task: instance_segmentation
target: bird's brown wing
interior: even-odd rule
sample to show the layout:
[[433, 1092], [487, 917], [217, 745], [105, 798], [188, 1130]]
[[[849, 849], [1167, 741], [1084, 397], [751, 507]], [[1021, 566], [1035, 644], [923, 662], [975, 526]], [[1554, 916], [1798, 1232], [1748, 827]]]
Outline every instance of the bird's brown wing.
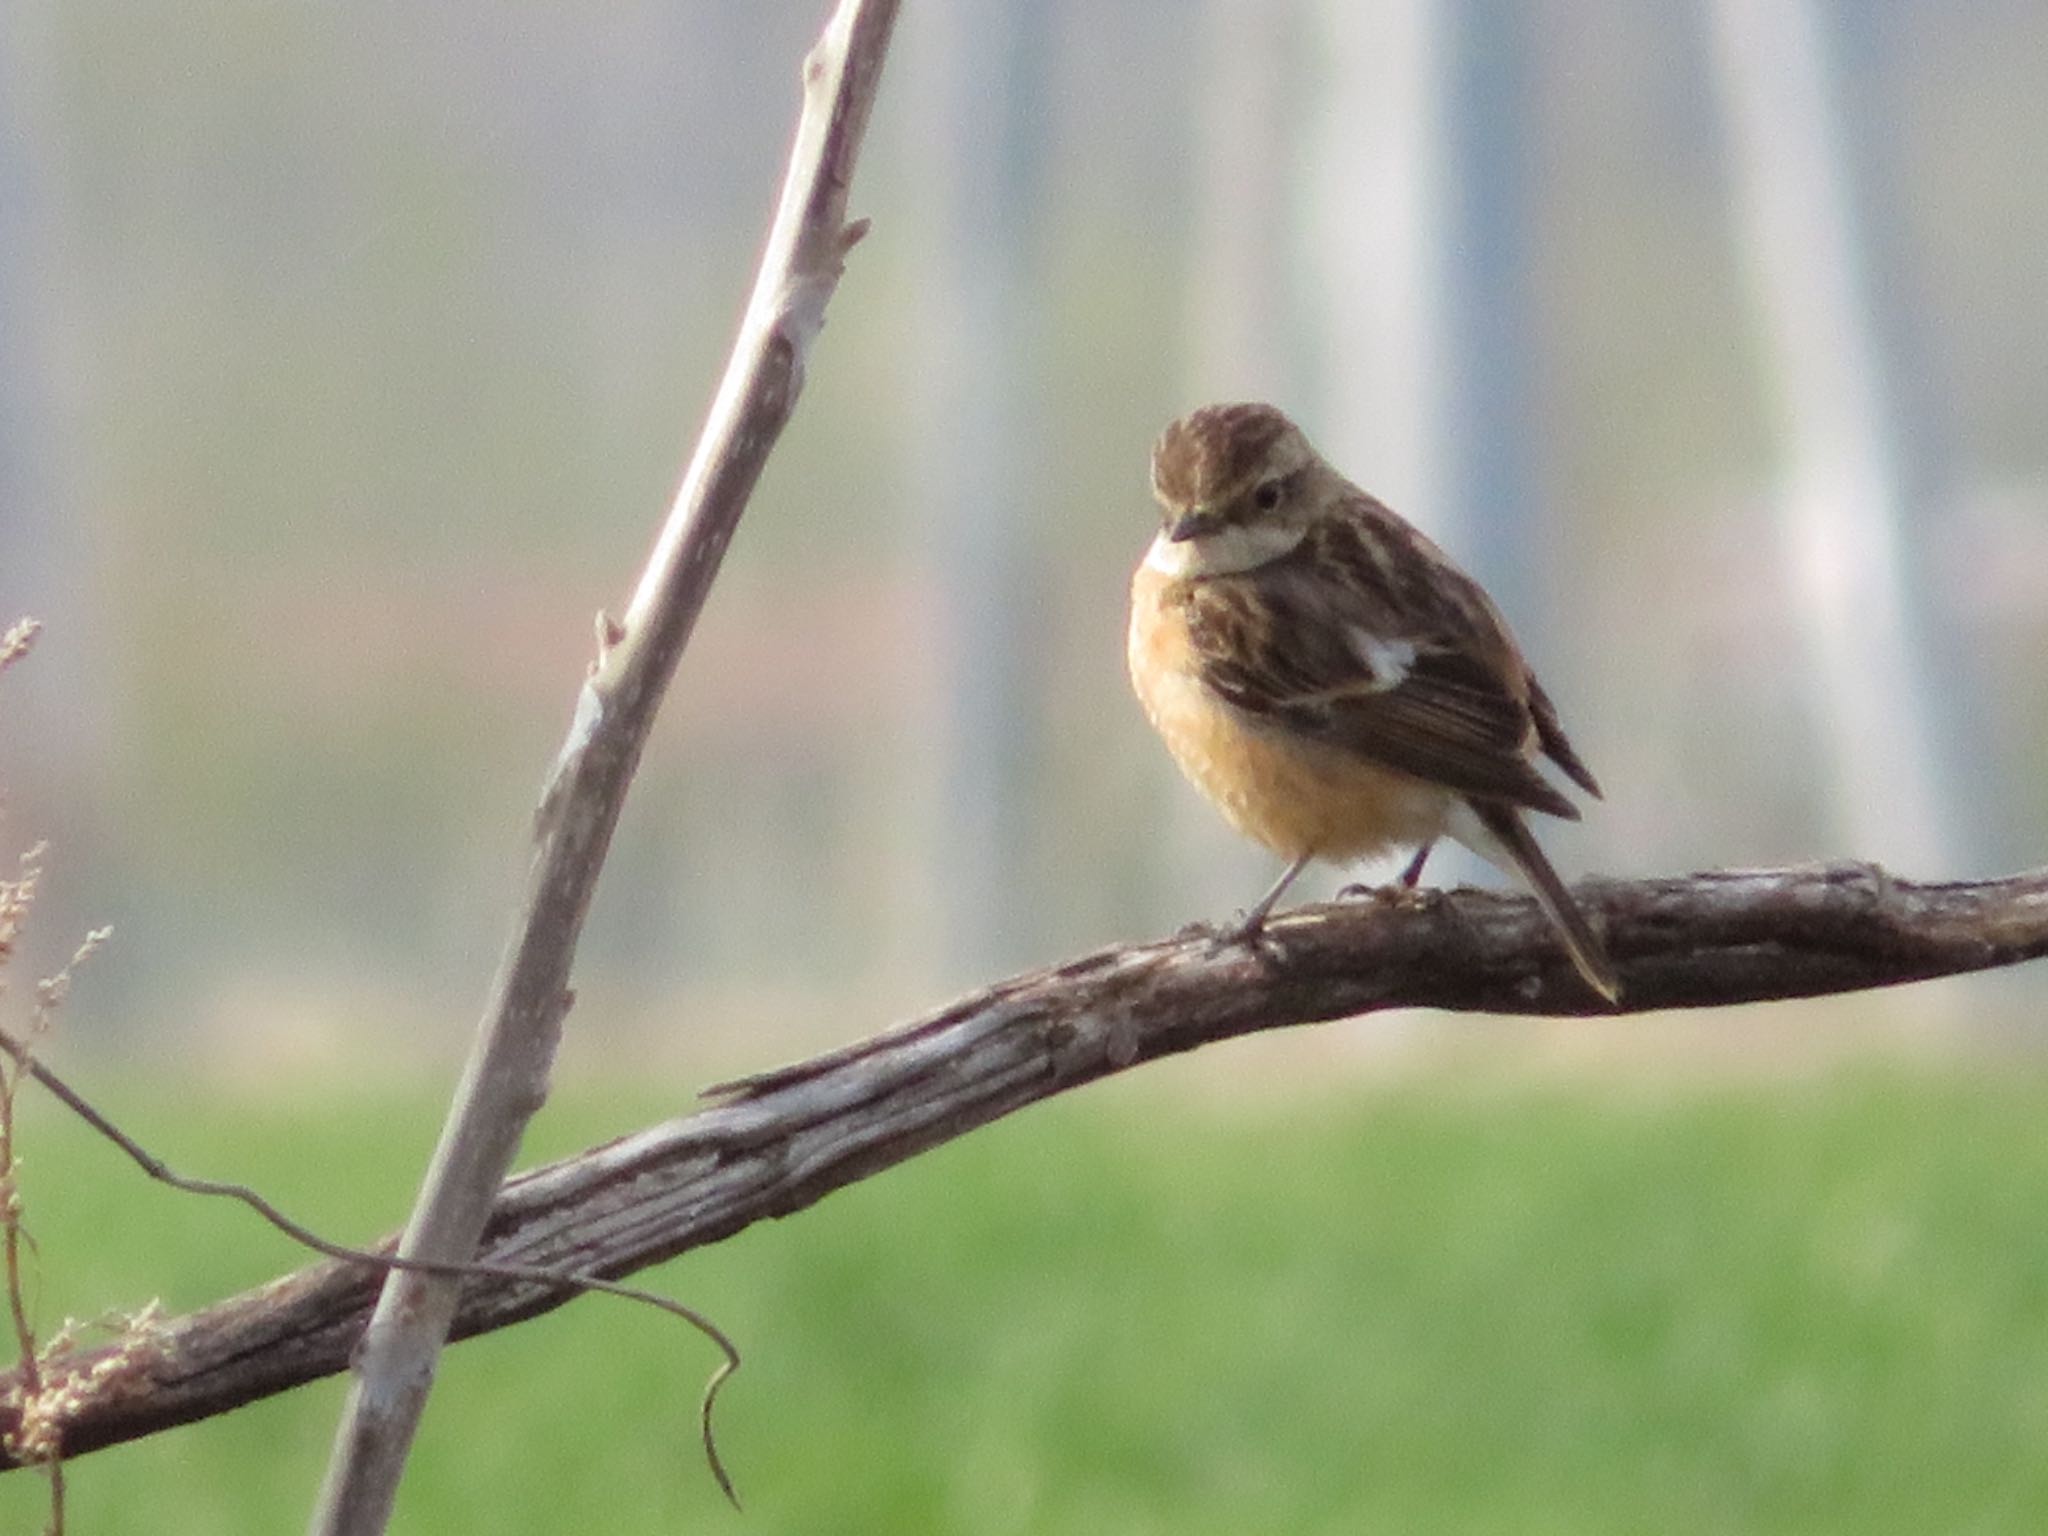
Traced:
[[1597, 780], [1579, 757], [1563, 729], [1554, 705], [1532, 672], [1526, 675], [1530, 705], [1543, 751], [1576, 783], [1595, 798], [1602, 798], [1602, 792]]
[[1385, 529], [1341, 523], [1317, 530], [1290, 555], [1245, 573], [1187, 583], [1179, 594], [1204, 684], [1254, 724], [1310, 740], [1465, 794], [1576, 819], [1579, 811], [1533, 766], [1532, 753], [1541, 740], [1526, 667], [1484, 594], [1411, 529], [1391, 522]]

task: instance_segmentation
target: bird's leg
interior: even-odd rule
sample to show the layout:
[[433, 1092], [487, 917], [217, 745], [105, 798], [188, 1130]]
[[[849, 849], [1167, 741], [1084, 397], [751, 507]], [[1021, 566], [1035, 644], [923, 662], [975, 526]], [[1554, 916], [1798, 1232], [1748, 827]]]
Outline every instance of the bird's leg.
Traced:
[[1277, 902], [1312, 859], [1313, 853], [1304, 853], [1291, 863], [1261, 898], [1234, 927], [1218, 937], [1221, 943], [1240, 943], [1254, 940], [1260, 932]]
[[1374, 886], [1358, 883], [1345, 886], [1338, 893], [1340, 899], [1358, 897], [1397, 902], [1407, 899], [1415, 889], [1434, 846], [1435, 838], [1423, 843], [1395, 881], [1385, 886]]

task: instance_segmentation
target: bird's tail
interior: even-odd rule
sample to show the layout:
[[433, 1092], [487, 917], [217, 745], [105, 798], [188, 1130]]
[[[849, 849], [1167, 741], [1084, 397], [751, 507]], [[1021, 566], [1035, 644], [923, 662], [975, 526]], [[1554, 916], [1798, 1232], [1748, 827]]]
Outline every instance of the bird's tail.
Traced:
[[1468, 806], [1487, 836], [1474, 841], [1474, 852], [1521, 875], [1563, 941], [1573, 963], [1585, 982], [1611, 1004], [1619, 1000], [1620, 986], [1611, 959], [1568, 890], [1530, 832], [1519, 809], [1498, 802], [1467, 801]]

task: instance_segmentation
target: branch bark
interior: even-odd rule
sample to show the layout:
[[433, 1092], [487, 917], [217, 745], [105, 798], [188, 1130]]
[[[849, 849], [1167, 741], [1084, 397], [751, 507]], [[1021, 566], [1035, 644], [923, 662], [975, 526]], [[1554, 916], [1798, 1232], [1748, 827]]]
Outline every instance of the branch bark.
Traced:
[[[541, 801], [527, 892], [450, 1115], [399, 1250], [411, 1258], [461, 1261], [473, 1253], [531, 1115], [543, 1101], [561, 1025], [572, 1000], [568, 985], [575, 949], [623, 801], [660, 702], [769, 451], [792, 413], [809, 351], [849, 249], [865, 228], [845, 221], [847, 194], [898, 7], [897, 0], [842, 0], [803, 67], [803, 107], [782, 192], [738, 339], [700, 439], [623, 621], [600, 620], [599, 651]], [[366, 1333], [311, 1530], [331, 1535], [382, 1531], [460, 1294], [458, 1281], [409, 1270], [390, 1274]]]
[[[613, 1279], [809, 1205], [825, 1195], [1025, 1106], [1137, 1064], [1253, 1032], [1408, 1006], [1542, 1016], [1635, 1013], [1837, 993], [2005, 966], [2048, 955], [2048, 868], [1982, 883], [1914, 884], [1862, 863], [1580, 885], [1577, 897], [1604, 933], [1625, 989], [1619, 1010], [1604, 1007], [1579, 982], [1531, 900], [1476, 890], [1308, 908], [1274, 921], [1257, 951], [1196, 936], [1108, 949], [998, 983], [884, 1035], [716, 1090], [713, 1106], [513, 1179], [497, 1193], [483, 1252], [493, 1262], [566, 1265]], [[60, 1395], [66, 1457], [202, 1418], [345, 1368], [379, 1282], [359, 1266], [325, 1261], [103, 1349], [43, 1364], [47, 1390]], [[528, 1319], [569, 1299], [562, 1290], [509, 1282], [467, 1282], [452, 1325], [464, 1337]], [[20, 1380], [0, 1376], [0, 1444], [9, 1443], [19, 1417]]]

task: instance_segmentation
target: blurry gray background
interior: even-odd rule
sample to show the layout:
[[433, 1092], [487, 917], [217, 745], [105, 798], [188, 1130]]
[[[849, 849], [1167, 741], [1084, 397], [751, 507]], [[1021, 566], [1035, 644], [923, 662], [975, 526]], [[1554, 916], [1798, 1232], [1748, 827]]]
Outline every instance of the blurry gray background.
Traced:
[[[1561, 867], [1619, 874], [1871, 854], [1916, 874], [1986, 873], [2040, 862], [2048, 837], [2048, 9], [2034, 0], [910, 0], [852, 203], [875, 222], [836, 299], [797, 415], [748, 514], [634, 791], [584, 947], [570, 1060], [688, 1040], [733, 1069], [872, 1028], [995, 971], [1246, 906], [1270, 875], [1176, 779], [1123, 682], [1124, 584], [1151, 531], [1145, 455], [1166, 419], [1204, 400], [1264, 395], [1290, 408], [1342, 467], [1438, 535], [1501, 599], [1609, 794], [1581, 827], [1544, 830]], [[53, 844], [30, 959], [48, 971], [87, 925], [116, 927], [66, 1028], [137, 1063], [350, 1067], [463, 1049], [524, 868], [526, 820], [590, 652], [593, 614], [622, 604], [722, 363], [772, 201], [822, 0], [398, 4], [286, 0], [9, 0], [0, 10], [0, 621], [33, 612], [49, 626], [33, 659], [0, 683], [4, 845]]]

